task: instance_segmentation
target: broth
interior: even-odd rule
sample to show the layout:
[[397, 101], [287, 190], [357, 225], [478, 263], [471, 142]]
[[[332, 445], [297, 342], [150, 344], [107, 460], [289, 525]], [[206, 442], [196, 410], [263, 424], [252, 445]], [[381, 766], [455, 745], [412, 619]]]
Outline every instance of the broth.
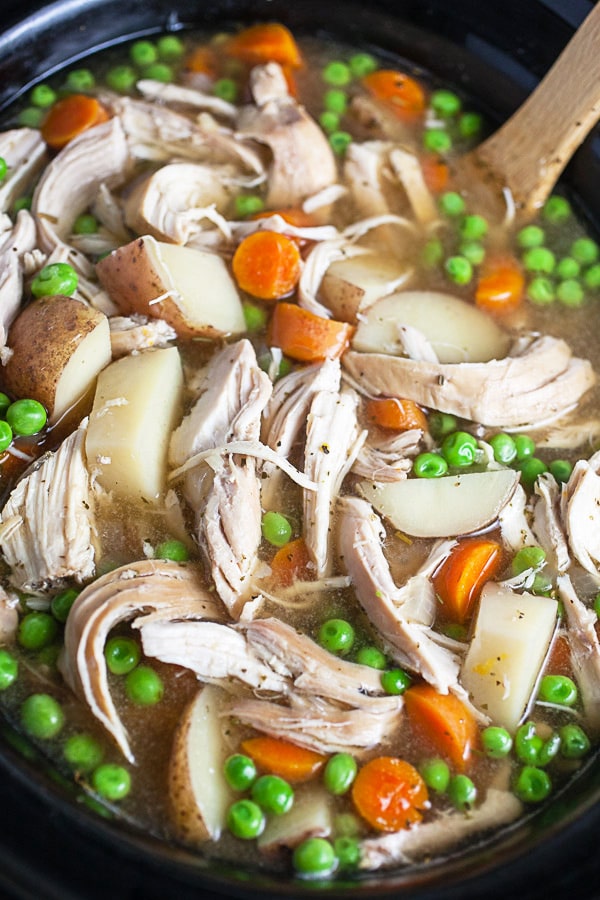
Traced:
[[[22, 303], [9, 322], [2, 384], [13, 432], [0, 463], [3, 503], [0, 525], [6, 595], [0, 682], [4, 711], [102, 811], [128, 819], [157, 836], [227, 859], [263, 865], [312, 879], [421, 862], [462, 850], [473, 834], [490, 834], [534, 809], [579, 769], [597, 736], [597, 560], [593, 532], [600, 420], [596, 418], [598, 247], [561, 192], [552, 196], [534, 223], [521, 222], [509, 202], [504, 222], [485, 220], [452, 182], [452, 161], [481, 138], [486, 125], [467, 99], [409, 64], [309, 38], [296, 40], [279, 25], [230, 33], [165, 37], [98, 55], [90, 69], [69, 71], [34, 89], [30, 105], [14, 112], [5, 129], [40, 129], [49, 156], [25, 178], [34, 202], [15, 192], [7, 208], [14, 222], [35, 221], [35, 237], [18, 248]], [[68, 367], [57, 348], [70, 340], [89, 376], [84, 388], [61, 408], [57, 386]], [[31, 399], [45, 403], [51, 423], [31, 432], [11, 403]], [[21, 373], [32, 351], [52, 382]], [[95, 312], [73, 326], [69, 294]]]

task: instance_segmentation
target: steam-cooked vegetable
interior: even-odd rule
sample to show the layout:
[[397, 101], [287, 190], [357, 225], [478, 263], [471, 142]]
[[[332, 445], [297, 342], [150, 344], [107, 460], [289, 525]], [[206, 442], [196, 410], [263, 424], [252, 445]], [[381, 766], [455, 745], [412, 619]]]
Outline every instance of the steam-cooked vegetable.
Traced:
[[471, 710], [455, 696], [451, 694], [439, 694], [430, 684], [420, 684], [409, 688], [404, 695], [407, 713], [414, 722], [418, 730], [427, 737], [438, 753], [447, 758], [454, 768], [462, 772], [466, 768], [477, 745], [478, 735], [477, 723]]
[[111, 352], [108, 320], [103, 313], [71, 297], [58, 295], [42, 298], [33, 302], [22, 311], [11, 327], [8, 342], [13, 352], [4, 369], [3, 381], [8, 390], [19, 397], [33, 396], [48, 409], [51, 422], [55, 422], [93, 388], [99, 372], [110, 362]]
[[388, 256], [372, 253], [344, 258], [332, 263], [327, 270], [321, 282], [319, 290], [320, 299], [331, 311], [335, 318], [352, 323], [356, 322], [358, 313], [363, 313], [376, 301], [392, 292], [409, 278], [411, 269], [407, 264]]

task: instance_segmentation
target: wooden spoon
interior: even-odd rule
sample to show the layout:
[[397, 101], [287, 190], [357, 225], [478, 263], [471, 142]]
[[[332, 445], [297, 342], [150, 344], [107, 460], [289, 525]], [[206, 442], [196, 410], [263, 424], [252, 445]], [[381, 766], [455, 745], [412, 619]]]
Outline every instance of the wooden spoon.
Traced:
[[597, 3], [546, 75], [526, 101], [499, 130], [469, 153], [457, 160], [453, 174], [458, 186], [463, 186], [466, 194], [476, 191], [474, 185], [484, 183], [487, 187], [485, 198], [477, 194], [477, 202], [501, 214], [507, 210], [501, 189], [508, 187], [515, 201], [517, 214], [522, 217], [533, 215], [549, 195], [568, 161], [600, 117], [600, 3]]

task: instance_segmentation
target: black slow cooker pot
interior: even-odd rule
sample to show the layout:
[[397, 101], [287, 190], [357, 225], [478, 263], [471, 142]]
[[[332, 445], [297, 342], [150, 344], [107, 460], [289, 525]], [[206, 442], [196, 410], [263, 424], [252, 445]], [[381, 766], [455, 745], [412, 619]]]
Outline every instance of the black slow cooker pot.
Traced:
[[[231, 897], [305, 897], [316, 892], [335, 898], [406, 898], [412, 900], [502, 900], [511, 895], [522, 900], [600, 897], [600, 859], [597, 848], [600, 825], [600, 759], [591, 759], [570, 789], [492, 843], [468, 848], [463, 855], [425, 869], [376, 874], [359, 883], [299, 885], [229, 866], [210, 864], [178, 848], [168, 847], [126, 825], [106, 821], [79, 804], [44, 760], [32, 756], [8, 727], [0, 725], [0, 897], [13, 898], [152, 900]], [[326, 3], [321, 0], [116, 0], [60, 0], [47, 6], [33, 0], [3, 0], [0, 45], [0, 110], [42, 76], [84, 57], [93, 50], [132, 37], [201, 24], [278, 19], [299, 33], [339, 35], [353, 43], [402, 55], [470, 93], [493, 123], [503, 120], [516, 108], [551, 64], [593, 4], [586, 0], [372, 0]], [[593, 228], [600, 215], [600, 142], [592, 135], [567, 168], [566, 178], [580, 212]]]

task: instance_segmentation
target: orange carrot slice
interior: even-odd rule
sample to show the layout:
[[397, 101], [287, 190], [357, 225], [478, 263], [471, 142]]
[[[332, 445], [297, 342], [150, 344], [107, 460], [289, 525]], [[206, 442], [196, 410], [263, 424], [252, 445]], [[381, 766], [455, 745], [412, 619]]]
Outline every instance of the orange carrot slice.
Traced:
[[220, 70], [217, 54], [214, 48], [204, 45], [200, 45], [192, 50], [185, 60], [185, 69], [191, 72], [204, 74], [213, 79], [217, 77]]
[[404, 694], [405, 709], [416, 730], [433, 746], [434, 752], [447, 758], [456, 769], [464, 771], [471, 757], [471, 753], [477, 742], [478, 728], [473, 713], [453, 694], [440, 695], [431, 685], [423, 683], [409, 688]]
[[230, 37], [223, 45], [225, 53], [251, 65], [274, 61], [292, 68], [299, 68], [302, 64], [302, 58], [297, 44], [291, 32], [282, 24], [274, 22], [272, 23], [262, 23], [251, 26]]
[[328, 757], [324, 755], [283, 740], [267, 736], [260, 736], [243, 741], [241, 746], [243, 751], [251, 758], [260, 769], [268, 773], [278, 775], [292, 783], [306, 782], [316, 776], [326, 763]]
[[362, 80], [362, 84], [372, 96], [390, 106], [398, 117], [408, 123], [418, 121], [423, 115], [426, 105], [426, 93], [418, 81], [402, 72], [396, 70], [380, 69], [366, 75]]
[[107, 111], [96, 98], [81, 94], [74, 94], [57, 101], [50, 109], [41, 127], [42, 137], [49, 146], [54, 149], [61, 149], [74, 138], [88, 129], [107, 120], [109, 116]]
[[270, 564], [273, 579], [282, 587], [290, 587], [295, 580], [307, 580], [309, 576], [310, 557], [306, 545], [302, 537], [291, 541], [276, 552]]
[[352, 800], [357, 811], [373, 829], [389, 832], [407, 828], [422, 819], [422, 810], [427, 806], [428, 796], [427, 787], [417, 770], [410, 763], [395, 757], [378, 757], [369, 761], [359, 770], [352, 788]]
[[269, 326], [269, 344], [278, 347], [290, 358], [303, 362], [315, 362], [330, 358], [339, 358], [346, 348], [354, 331], [353, 325], [335, 320], [323, 318], [294, 304], [282, 302], [276, 305]]
[[460, 541], [453, 549], [435, 575], [433, 581], [435, 589], [443, 604], [442, 609], [445, 617], [462, 624], [470, 617], [483, 585], [497, 573], [502, 563], [502, 546], [493, 540], [473, 538]]
[[369, 422], [382, 428], [397, 431], [403, 431], [415, 429], [427, 430], [427, 418], [418, 405], [409, 399], [389, 398], [376, 398], [367, 401], [365, 405], [366, 418]]
[[425, 182], [430, 191], [437, 194], [443, 192], [448, 187], [449, 177], [449, 168], [447, 164], [437, 156], [432, 154], [426, 154], [421, 159], [421, 166]]
[[489, 312], [502, 314], [509, 312], [517, 308], [523, 299], [525, 287], [525, 277], [521, 267], [517, 260], [511, 256], [496, 256], [488, 259], [482, 268], [482, 271], [477, 283], [475, 297], [476, 305]]
[[265, 300], [275, 300], [291, 293], [296, 285], [301, 273], [301, 256], [296, 242], [286, 235], [272, 231], [263, 230], [254, 232], [243, 239], [238, 246], [234, 254], [232, 264], [234, 276], [239, 287], [253, 296]]

